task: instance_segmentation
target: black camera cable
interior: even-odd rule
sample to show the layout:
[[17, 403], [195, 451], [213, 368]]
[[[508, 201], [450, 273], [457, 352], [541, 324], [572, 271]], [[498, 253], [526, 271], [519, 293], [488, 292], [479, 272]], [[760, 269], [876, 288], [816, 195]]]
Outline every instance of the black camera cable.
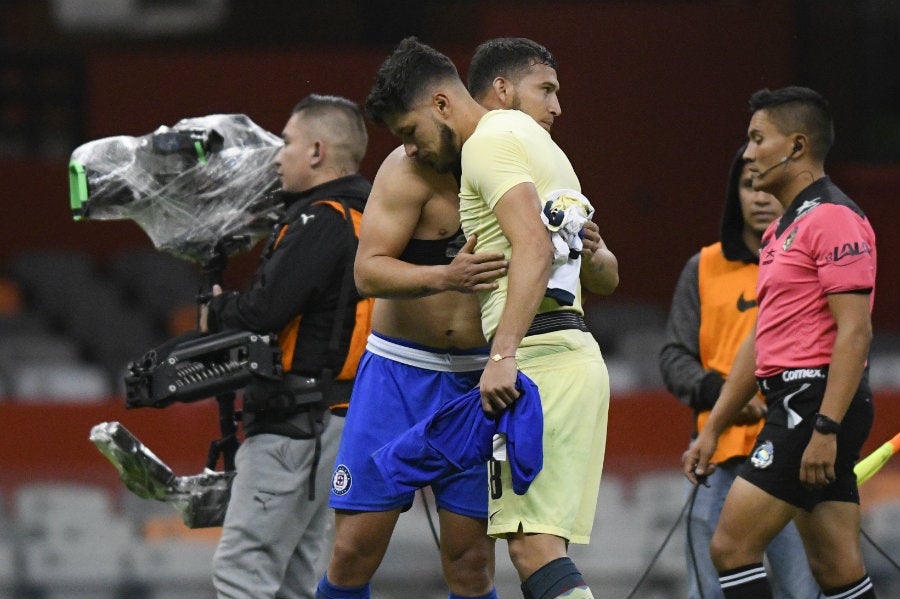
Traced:
[[440, 540], [438, 531], [433, 519], [433, 518], [424, 489], [419, 489], [419, 493], [433, 538], [436, 546], [440, 552]]

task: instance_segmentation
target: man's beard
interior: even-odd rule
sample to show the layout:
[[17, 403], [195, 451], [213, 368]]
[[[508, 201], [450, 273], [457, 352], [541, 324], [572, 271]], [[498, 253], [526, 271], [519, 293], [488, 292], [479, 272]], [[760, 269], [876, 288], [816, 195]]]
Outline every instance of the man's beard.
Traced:
[[440, 143], [435, 162], [431, 166], [436, 172], [443, 173], [457, 173], [461, 172], [461, 154], [456, 148], [456, 136], [453, 130], [445, 124], [439, 124], [440, 132]]

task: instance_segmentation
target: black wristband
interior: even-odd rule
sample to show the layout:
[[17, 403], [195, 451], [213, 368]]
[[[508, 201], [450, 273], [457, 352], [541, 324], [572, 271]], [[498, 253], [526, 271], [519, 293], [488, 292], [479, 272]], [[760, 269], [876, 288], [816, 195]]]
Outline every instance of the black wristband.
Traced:
[[820, 433], [825, 434], [837, 434], [840, 432], [841, 424], [820, 413], [815, 414], [814, 429]]

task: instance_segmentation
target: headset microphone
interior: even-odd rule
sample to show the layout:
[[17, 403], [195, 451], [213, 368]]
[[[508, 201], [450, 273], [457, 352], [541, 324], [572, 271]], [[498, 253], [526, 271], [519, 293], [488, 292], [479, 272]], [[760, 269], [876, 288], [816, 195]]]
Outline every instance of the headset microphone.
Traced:
[[802, 145], [800, 141], [795, 141], [792, 151], [789, 155], [785, 156], [779, 161], [773, 165], [761, 171], [757, 175], [757, 179], [761, 179], [770, 172], [775, 169], [783, 165], [789, 161], [794, 155], [802, 149]]

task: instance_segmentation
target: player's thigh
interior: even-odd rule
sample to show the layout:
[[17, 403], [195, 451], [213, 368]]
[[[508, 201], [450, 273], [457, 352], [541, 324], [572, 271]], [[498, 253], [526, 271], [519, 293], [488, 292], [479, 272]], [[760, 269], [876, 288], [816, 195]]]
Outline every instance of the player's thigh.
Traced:
[[748, 555], [761, 555], [769, 543], [793, 517], [797, 508], [771, 495], [738, 476], [734, 482], [725, 500], [713, 540], [713, 546], [720, 551], [726, 551]]

